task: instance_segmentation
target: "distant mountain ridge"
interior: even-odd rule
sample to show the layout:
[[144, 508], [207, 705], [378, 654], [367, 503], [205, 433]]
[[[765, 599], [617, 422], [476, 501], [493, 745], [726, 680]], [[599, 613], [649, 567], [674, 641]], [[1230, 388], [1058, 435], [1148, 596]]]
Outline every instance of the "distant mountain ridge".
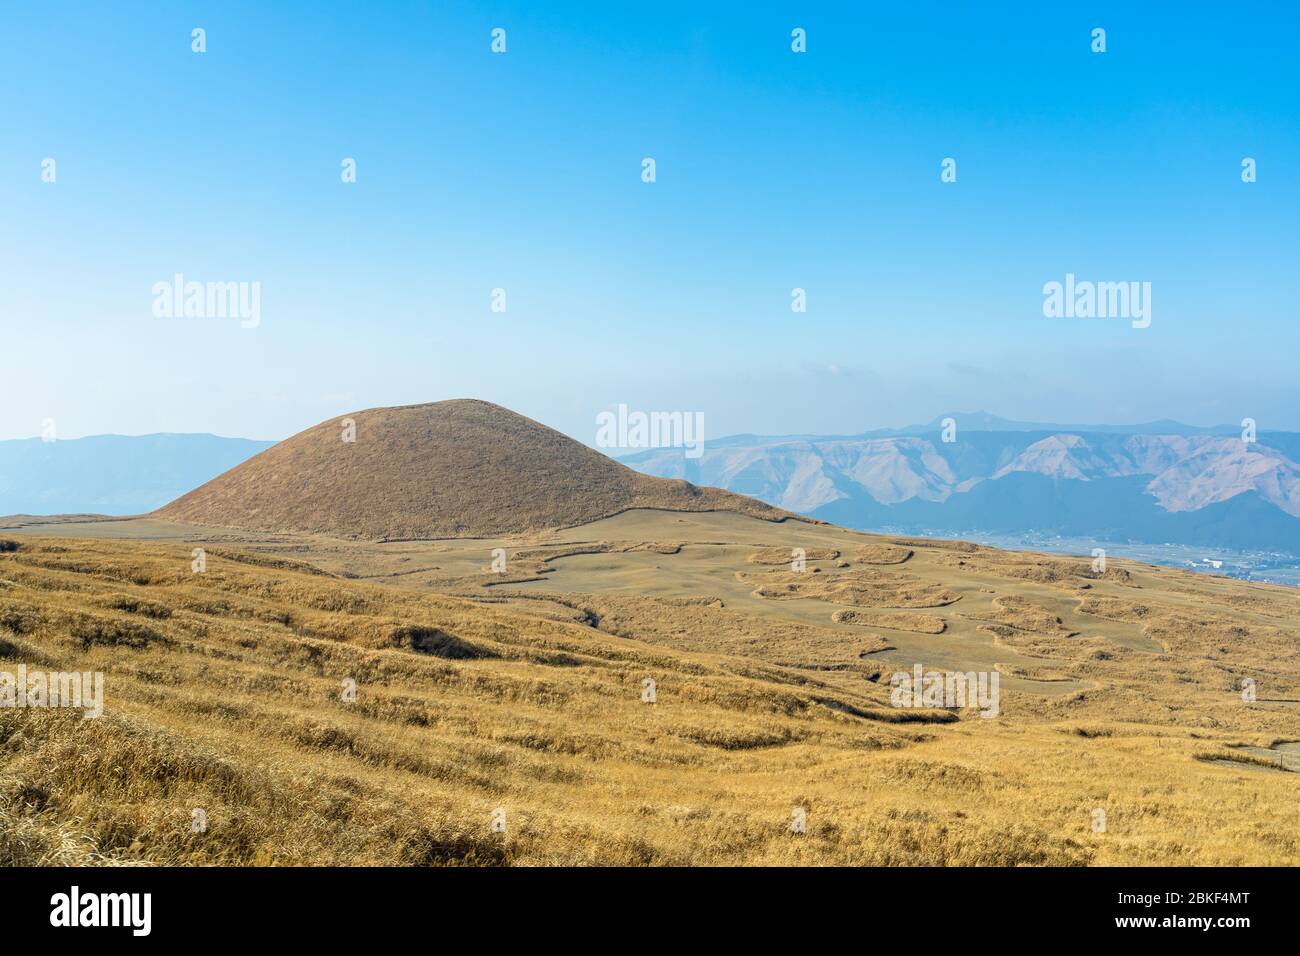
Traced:
[[[928, 425], [852, 436], [735, 436], [707, 443], [703, 456], [689, 461], [676, 449], [655, 449], [620, 459], [638, 470], [727, 488], [809, 516], [864, 529], [893, 529], [910, 533], [1039, 532], [1158, 543], [1180, 543], [1248, 549], [1300, 551], [1300, 434], [1262, 433], [1249, 444], [1231, 427], [1198, 428], [1163, 422], [1089, 430], [1011, 422], [984, 414], [942, 416]], [[956, 419], [956, 441], [942, 441], [944, 418]]]
[[103, 435], [46, 442], [38, 438], [0, 441], [0, 515], [92, 513], [111, 515], [129, 515], [147, 512], [270, 447], [274, 442], [200, 434], [160, 433], [140, 436]]
[[[1240, 430], [1227, 425], [1205, 428], [1167, 421], [1125, 426], [1040, 426], [977, 412], [942, 415], [930, 423], [845, 436], [731, 436], [706, 441], [702, 457], [688, 460], [679, 449], [657, 449], [619, 458], [620, 463], [645, 474], [726, 489], [790, 511], [852, 527], [935, 534], [1036, 532], [1157, 543], [1300, 552], [1300, 432], [1260, 432], [1256, 444], [1243, 443]], [[275, 443], [209, 435], [158, 434], [142, 436], [99, 436], [46, 443], [36, 439], [0, 442], [0, 514], [147, 514], [267, 449]], [[956, 442], [941, 441], [946, 417], [957, 422]]]
[[954, 412], [938, 416], [928, 423], [875, 429], [858, 433], [829, 435], [808, 433], [769, 435], [746, 433], [708, 439], [708, 446], [715, 447], [783, 440], [813, 440], [817, 441], [926, 435], [942, 433], [948, 419], [955, 421], [958, 431], [1000, 432], [1086, 433], [1136, 435], [1219, 435], [1228, 436], [1241, 434], [1241, 427], [1228, 424], [1205, 426], [1194, 426], [1168, 419], [1144, 423], [1121, 425], [1096, 424], [1090, 425], [1068, 425], [1024, 422], [1002, 418], [984, 411], [968, 412]]
[[981, 411], [970, 413], [952, 413], [937, 417], [925, 426], [909, 426], [900, 433], [913, 433], [942, 430], [946, 419], [952, 418], [959, 429], [975, 431], [995, 431], [1054, 432], [1141, 435], [1231, 435], [1240, 433], [1240, 427], [1228, 424], [1209, 426], [1191, 426], [1169, 419], [1129, 425], [1108, 425], [1104, 424], [1068, 425], [1013, 421]]

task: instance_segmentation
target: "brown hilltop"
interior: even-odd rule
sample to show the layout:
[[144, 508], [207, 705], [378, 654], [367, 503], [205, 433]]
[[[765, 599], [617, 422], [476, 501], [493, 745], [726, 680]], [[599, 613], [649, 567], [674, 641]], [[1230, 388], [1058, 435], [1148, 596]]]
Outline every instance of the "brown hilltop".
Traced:
[[[791, 515], [763, 503], [722, 490], [643, 475], [554, 430], [497, 405], [477, 400], [455, 400], [428, 404], [372, 409], [325, 421], [278, 444], [160, 509], [157, 516], [199, 524], [255, 530], [318, 533], [341, 537], [401, 539], [486, 536], [574, 526], [636, 508], [693, 511], [727, 510], [776, 521]], [[344, 417], [355, 421], [356, 442], [342, 441]]]

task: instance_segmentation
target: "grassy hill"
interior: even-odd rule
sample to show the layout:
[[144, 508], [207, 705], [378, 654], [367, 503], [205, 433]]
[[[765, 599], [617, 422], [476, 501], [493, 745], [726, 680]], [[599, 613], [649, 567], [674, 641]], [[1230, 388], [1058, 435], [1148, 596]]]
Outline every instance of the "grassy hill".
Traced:
[[[369, 410], [322, 423], [284, 441], [158, 510], [161, 517], [198, 524], [256, 530], [319, 533], [342, 537], [403, 539], [465, 537], [573, 526], [635, 507], [684, 511], [730, 510], [776, 520], [787, 514], [742, 496], [681, 481], [644, 476], [553, 430], [499, 406], [471, 399], [428, 404]], [[355, 423], [355, 441], [344, 441], [344, 419]]]

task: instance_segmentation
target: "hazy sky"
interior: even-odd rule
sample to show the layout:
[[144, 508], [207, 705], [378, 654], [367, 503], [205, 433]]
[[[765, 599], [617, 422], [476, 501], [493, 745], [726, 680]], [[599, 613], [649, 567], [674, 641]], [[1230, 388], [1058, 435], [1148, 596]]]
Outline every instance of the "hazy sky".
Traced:
[[[461, 397], [495, 400], [591, 443], [598, 411], [624, 402], [635, 409], [703, 411], [707, 434], [859, 431], [973, 409], [1034, 421], [1129, 422], [1169, 417], [1200, 425], [1254, 417], [1262, 428], [1300, 429], [1297, 310], [1300, 294], [1300, 14], [1292, 3], [1174, 4], [676, 4], [656, 3], [6, 4], [0, 28], [0, 438], [31, 437], [52, 417], [61, 436], [183, 430], [276, 439], [348, 410]], [[1044, 317], [1042, 286], [1065, 278], [1152, 283], [1151, 323]], [[155, 317], [152, 286], [179, 273], [198, 282], [260, 282], [261, 321]], [[1257, 160], [1258, 183], [1241, 182], [1242, 158]], [[807, 289], [807, 313], [791, 312], [793, 287]], [[1092, 28], [1106, 28], [1107, 52], [1091, 53]], [[939, 181], [943, 158], [957, 160], [957, 182]], [[807, 30], [807, 53], [791, 52], [793, 28]], [[343, 158], [356, 159], [357, 183], [340, 181]], [[507, 53], [490, 51], [494, 27], [506, 29]], [[206, 29], [207, 53], [191, 52], [193, 28]], [[506, 289], [507, 312], [491, 312], [492, 289]], [[642, 182], [642, 158], [655, 158], [657, 182]], [[44, 159], [55, 159], [56, 182], [42, 182]]]

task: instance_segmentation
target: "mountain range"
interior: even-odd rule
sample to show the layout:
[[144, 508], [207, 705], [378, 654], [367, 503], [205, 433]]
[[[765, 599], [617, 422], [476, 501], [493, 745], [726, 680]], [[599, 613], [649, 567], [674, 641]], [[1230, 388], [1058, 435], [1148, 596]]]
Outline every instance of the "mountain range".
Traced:
[[[647, 474], [681, 478], [746, 494], [788, 510], [851, 527], [918, 533], [1041, 533], [1115, 541], [1182, 544], [1250, 550], [1300, 551], [1300, 434], [1262, 433], [1249, 444], [1233, 427], [1195, 428], [1168, 421], [1128, 426], [1059, 426], [1012, 422], [978, 413], [946, 416], [927, 425], [848, 436], [735, 436], [708, 442], [700, 458], [687, 458], [681, 449], [652, 449], [620, 459]], [[954, 441], [944, 441], [944, 417], [955, 422]]]
[[[736, 435], [708, 441], [700, 458], [687, 457], [681, 448], [650, 449], [618, 459], [639, 473], [752, 496], [777, 508], [854, 528], [937, 535], [1037, 533], [1099, 540], [1300, 553], [1300, 433], [1262, 432], [1249, 444], [1236, 426], [1197, 427], [1166, 420], [1134, 425], [1061, 425], [1014, 421], [978, 412], [943, 415], [928, 423], [851, 435]], [[208, 435], [159, 434], [133, 437], [109, 435], [45, 443], [37, 439], [0, 442], [0, 514], [91, 513], [125, 515], [151, 512], [184, 495], [172, 515], [222, 524], [273, 520], [224, 513], [222, 501], [238, 483], [248, 486], [240, 501], [256, 501], [259, 489], [303, 479], [302, 515], [280, 515], [280, 526], [325, 530], [344, 503], [328, 505], [308, 492], [330, 469], [359, 466], [347, 457], [304, 452], [309, 440], [301, 435], [239, 477], [223, 476], [274, 443]], [[553, 508], [538, 518], [556, 525], [590, 516], [581, 505], [584, 486], [595, 480], [624, 488], [626, 501], [648, 501], [660, 493], [636, 485], [632, 471], [591, 460], [594, 471], [524, 469], [552, 490]], [[473, 462], [412, 462], [404, 485], [415, 498], [483, 473]], [[492, 405], [466, 402], [437, 404], [441, 411], [422, 427], [442, 429], [443, 448], [455, 448]], [[378, 536], [467, 534], [452, 525], [404, 526], [387, 502], [381, 523], [356, 514], [349, 528]], [[315, 428], [320, 447], [364, 457], [370, 444], [348, 447], [332, 421]], [[544, 435], [519, 435], [521, 447], [550, 448], [571, 441], [548, 429]], [[368, 425], [389, 428], [384, 419], [402, 412], [389, 410]], [[205, 490], [198, 487], [219, 476], [223, 479]], [[709, 506], [699, 497], [691, 507]]]

